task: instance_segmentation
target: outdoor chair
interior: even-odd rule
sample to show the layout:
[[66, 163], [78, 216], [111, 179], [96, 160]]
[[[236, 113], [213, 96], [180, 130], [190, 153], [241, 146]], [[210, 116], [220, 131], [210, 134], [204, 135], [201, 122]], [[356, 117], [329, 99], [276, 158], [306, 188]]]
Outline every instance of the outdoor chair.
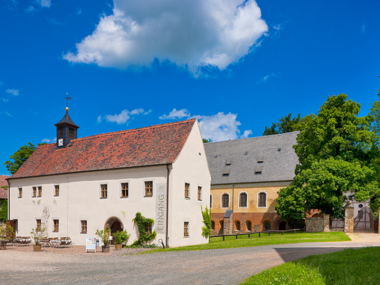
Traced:
[[41, 241], [41, 246], [46, 246], [44, 247], [50, 246], [50, 242], [49, 239], [41, 239], [40, 243]]
[[66, 246], [68, 246], [72, 245], [72, 241], [70, 237], [67, 237], [66, 240]]

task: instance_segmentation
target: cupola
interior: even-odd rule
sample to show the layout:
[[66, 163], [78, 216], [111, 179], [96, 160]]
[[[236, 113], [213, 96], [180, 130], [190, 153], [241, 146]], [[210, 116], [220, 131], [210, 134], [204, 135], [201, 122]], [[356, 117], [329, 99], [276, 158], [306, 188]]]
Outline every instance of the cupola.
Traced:
[[71, 140], [76, 139], [77, 139], [77, 130], [79, 127], [73, 122], [68, 113], [69, 109], [70, 108], [66, 107], [66, 113], [64, 117], [56, 124], [55, 125], [57, 128], [57, 148], [64, 148], [68, 145]]

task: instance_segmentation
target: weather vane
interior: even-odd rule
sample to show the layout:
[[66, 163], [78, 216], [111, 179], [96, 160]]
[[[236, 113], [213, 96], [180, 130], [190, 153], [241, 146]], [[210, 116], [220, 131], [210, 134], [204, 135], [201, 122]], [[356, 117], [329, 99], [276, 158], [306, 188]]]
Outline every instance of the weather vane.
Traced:
[[66, 97], [62, 97], [66, 99], [66, 110], [67, 112], [69, 108], [68, 107], [68, 100], [73, 99], [70, 97], [68, 97], [68, 93], [66, 93]]

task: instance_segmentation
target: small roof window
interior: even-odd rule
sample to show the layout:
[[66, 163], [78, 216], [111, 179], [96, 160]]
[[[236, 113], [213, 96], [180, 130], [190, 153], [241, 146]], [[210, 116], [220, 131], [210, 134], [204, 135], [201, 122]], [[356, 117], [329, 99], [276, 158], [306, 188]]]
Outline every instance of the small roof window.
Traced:
[[261, 171], [257, 171], [253, 173], [256, 175], [261, 175], [263, 173]]
[[278, 148], [278, 151], [281, 151], [281, 148]]
[[229, 175], [229, 173], [226, 173], [221, 176], [225, 177], [228, 177]]
[[258, 160], [257, 163], [261, 164], [261, 163], [265, 162], [262, 160]]

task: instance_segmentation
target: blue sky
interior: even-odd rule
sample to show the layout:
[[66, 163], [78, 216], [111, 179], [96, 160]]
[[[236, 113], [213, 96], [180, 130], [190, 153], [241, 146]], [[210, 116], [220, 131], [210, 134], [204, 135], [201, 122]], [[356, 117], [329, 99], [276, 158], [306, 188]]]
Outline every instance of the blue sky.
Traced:
[[262, 135], [264, 128], [288, 113], [305, 115], [316, 112], [329, 95], [345, 93], [353, 100], [362, 104], [361, 116], [367, 114], [380, 86], [380, 67], [379, 60], [380, 1], [339, 1], [229, 0], [178, 1], [170, 0], [112, 1], [0, 0], [1, 43], [0, 48], [0, 119], [3, 137], [0, 143], [0, 174], [8, 174], [2, 163], [22, 145], [55, 140], [55, 125], [64, 115], [65, 102], [63, 98], [67, 92], [73, 98], [69, 104], [71, 118], [80, 126], [79, 137], [181, 120], [194, 116], [200, 120], [204, 137], [220, 140]]

